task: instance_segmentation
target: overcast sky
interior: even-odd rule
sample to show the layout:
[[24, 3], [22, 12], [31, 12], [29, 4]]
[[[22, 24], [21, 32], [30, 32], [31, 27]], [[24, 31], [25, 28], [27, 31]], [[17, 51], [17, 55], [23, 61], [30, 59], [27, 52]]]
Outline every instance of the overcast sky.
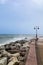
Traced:
[[10, 33], [15, 34], [24, 34], [22, 33], [26, 34], [24, 33], [29, 34], [34, 34], [35, 32], [33, 28], [35, 27], [33, 26], [39, 26], [40, 28], [39, 32], [37, 33], [42, 34], [43, 34], [43, 0], [0, 0], [0, 34], [12, 34]]

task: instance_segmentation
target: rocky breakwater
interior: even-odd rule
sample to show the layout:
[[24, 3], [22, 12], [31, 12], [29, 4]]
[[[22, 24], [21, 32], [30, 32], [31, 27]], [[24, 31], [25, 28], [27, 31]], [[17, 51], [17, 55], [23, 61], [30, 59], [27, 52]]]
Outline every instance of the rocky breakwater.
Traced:
[[0, 65], [25, 65], [26, 57], [27, 59], [27, 54], [29, 50], [29, 46], [30, 42], [25, 40], [19, 40], [15, 42], [9, 42], [11, 43], [0, 46]]

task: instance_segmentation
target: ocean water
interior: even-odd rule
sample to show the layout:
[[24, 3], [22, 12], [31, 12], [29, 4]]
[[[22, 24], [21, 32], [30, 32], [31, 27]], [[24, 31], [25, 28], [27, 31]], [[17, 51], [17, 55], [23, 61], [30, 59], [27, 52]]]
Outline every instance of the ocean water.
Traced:
[[28, 38], [29, 40], [35, 37], [34, 35], [24, 34], [0, 34], [0, 45], [8, 44], [10, 42], [15, 42], [15, 41], [23, 39]]

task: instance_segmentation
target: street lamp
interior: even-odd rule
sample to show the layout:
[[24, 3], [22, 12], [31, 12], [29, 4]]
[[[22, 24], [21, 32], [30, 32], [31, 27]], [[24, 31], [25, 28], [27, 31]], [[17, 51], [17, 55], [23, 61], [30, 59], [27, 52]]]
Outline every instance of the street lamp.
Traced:
[[37, 26], [33, 28], [35, 29], [33, 30], [36, 30], [36, 41], [38, 39], [37, 34], [37, 30], [39, 30], [39, 27]]

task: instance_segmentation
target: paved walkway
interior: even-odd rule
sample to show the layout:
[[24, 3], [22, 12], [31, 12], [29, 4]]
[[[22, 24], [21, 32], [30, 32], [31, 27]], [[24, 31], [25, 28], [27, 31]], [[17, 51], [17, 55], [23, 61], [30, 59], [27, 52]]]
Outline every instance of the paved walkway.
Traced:
[[35, 45], [35, 41], [30, 44], [30, 48], [27, 58], [26, 65], [37, 65], [36, 53]]

